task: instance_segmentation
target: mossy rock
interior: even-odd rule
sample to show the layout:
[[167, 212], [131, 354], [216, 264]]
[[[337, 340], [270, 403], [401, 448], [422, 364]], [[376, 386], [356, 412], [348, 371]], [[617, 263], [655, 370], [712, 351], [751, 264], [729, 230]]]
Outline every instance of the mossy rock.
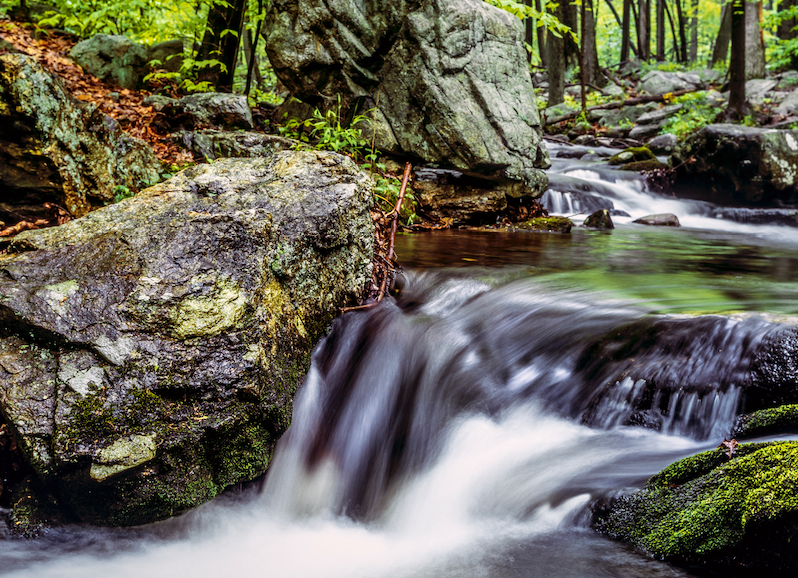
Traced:
[[798, 404], [790, 404], [772, 408], [764, 409], [739, 416], [731, 436], [736, 438], [751, 437], [784, 433], [798, 433]]
[[530, 219], [530, 220], [515, 224], [514, 228], [522, 230], [528, 230], [545, 232], [566, 233], [570, 233], [574, 223], [569, 219], [565, 217], [558, 217], [541, 217]]
[[635, 163], [643, 161], [657, 161], [656, 157], [652, 151], [646, 147], [630, 147], [609, 158], [608, 163], [611, 165], [624, 165], [630, 163]]
[[598, 512], [597, 529], [616, 539], [631, 542], [654, 556], [679, 563], [702, 564], [712, 567], [731, 567], [785, 574], [798, 572], [798, 551], [793, 547], [798, 535], [798, 442], [777, 442], [765, 444], [741, 444], [730, 459], [722, 450], [712, 450], [675, 462], [651, 479], [641, 491], [618, 499], [604, 512]]
[[651, 160], [645, 160], [629, 162], [621, 167], [621, 170], [628, 171], [636, 171], [641, 172], [645, 171], [662, 170], [669, 169], [668, 165], [661, 162], [656, 159]]

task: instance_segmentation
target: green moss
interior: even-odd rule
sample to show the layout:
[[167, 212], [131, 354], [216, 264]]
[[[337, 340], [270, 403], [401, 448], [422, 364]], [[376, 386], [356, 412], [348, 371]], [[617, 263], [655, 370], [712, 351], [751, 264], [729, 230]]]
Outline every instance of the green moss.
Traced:
[[718, 450], [707, 452], [676, 462], [651, 479], [641, 492], [619, 499], [612, 507], [609, 515], [598, 523], [598, 528], [616, 538], [633, 542], [656, 556], [674, 560], [727, 559], [737, 551], [766, 549], [769, 538], [759, 530], [785, 525], [785, 535], [794, 529], [794, 521], [798, 515], [798, 442], [778, 442], [769, 444], [742, 444], [730, 460]]
[[636, 162], [647, 161], [656, 161], [656, 157], [651, 150], [646, 147], [630, 147], [611, 157], [607, 162], [611, 165], [618, 165]]
[[646, 160], [630, 162], [625, 164], [621, 167], [621, 170], [628, 171], [643, 171], [664, 170], [670, 168], [665, 164], [655, 159], [653, 160]]
[[563, 233], [570, 233], [573, 223], [571, 220], [565, 217], [539, 217], [515, 224], [514, 227], [518, 229], [525, 230], [545, 231]]
[[798, 404], [790, 404], [772, 408], [765, 409], [739, 416], [732, 435], [736, 437], [750, 437], [769, 434], [792, 432], [798, 431]]

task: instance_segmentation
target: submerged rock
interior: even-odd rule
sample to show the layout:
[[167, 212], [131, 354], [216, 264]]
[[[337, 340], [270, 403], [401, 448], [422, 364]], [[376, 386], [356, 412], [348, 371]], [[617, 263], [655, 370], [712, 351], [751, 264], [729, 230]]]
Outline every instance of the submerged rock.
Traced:
[[609, 165], [624, 165], [631, 162], [648, 161], [656, 160], [656, 156], [646, 147], [630, 147], [610, 157], [608, 161]]
[[798, 442], [779, 442], [770, 444], [741, 444], [730, 458], [720, 448], [678, 461], [650, 479], [641, 491], [620, 498], [596, 513], [598, 530], [616, 539], [631, 542], [654, 556], [678, 563], [703, 564], [707, 566], [793, 575], [798, 571], [798, 551], [793, 547], [798, 533]]
[[573, 222], [569, 218], [553, 216], [551, 217], [538, 217], [522, 222], [513, 224], [513, 229], [524, 230], [528, 230], [559, 233], [565, 234], [570, 233], [573, 226]]
[[145, 48], [126, 37], [119, 35], [98, 34], [90, 38], [80, 42], [73, 47], [69, 56], [87, 72], [111, 84], [128, 89], [136, 89], [146, 72], [146, 65], [148, 61], [148, 54]]
[[21, 209], [36, 216], [45, 202], [53, 202], [63, 206], [74, 216], [82, 216], [94, 207], [101, 206], [115, 197], [119, 187], [135, 192], [159, 180], [160, 163], [146, 143], [123, 132], [116, 121], [101, 112], [94, 106], [74, 100], [59, 82], [30, 57], [18, 54], [0, 55], [0, 220], [4, 220], [3, 214]]
[[655, 214], [642, 217], [633, 221], [635, 223], [651, 226], [666, 226], [679, 227], [680, 223], [676, 215], [668, 213], [664, 213], [662, 214]]
[[264, 473], [275, 442], [289, 424], [292, 398], [308, 366], [311, 349], [343, 304], [359, 299], [370, 277], [374, 240], [371, 182], [346, 156], [326, 152], [281, 152], [264, 159], [225, 159], [192, 168], [133, 197], [56, 228], [23, 233], [9, 242], [7, 255], [0, 256], [0, 407], [35, 477], [69, 515], [96, 525], [142, 524], [169, 517], [212, 498], [222, 489]]
[[611, 218], [609, 210], [605, 209], [601, 209], [593, 213], [584, 220], [584, 226], [589, 228], [606, 229], [614, 229], [614, 225]]
[[784, 130], [750, 127], [728, 124], [715, 124], [704, 127], [687, 138], [671, 156], [671, 166], [675, 167], [680, 178], [695, 184], [697, 176], [711, 192], [707, 199], [721, 204], [752, 203], [798, 202], [798, 130]]
[[339, 101], [328, 96], [341, 94], [341, 113], [345, 119], [374, 108], [374, 127], [367, 123], [366, 132], [374, 133], [376, 149], [419, 158], [428, 163], [495, 180], [521, 182], [526, 194], [540, 195], [545, 188], [548, 157], [541, 139], [541, 127], [523, 44], [523, 25], [517, 17], [479, 0], [438, 0], [396, 3], [383, 0], [364, 4], [347, 0], [320, 1], [275, 0], [270, 6], [263, 28], [269, 59], [278, 77], [299, 99], [322, 109], [338, 110]]

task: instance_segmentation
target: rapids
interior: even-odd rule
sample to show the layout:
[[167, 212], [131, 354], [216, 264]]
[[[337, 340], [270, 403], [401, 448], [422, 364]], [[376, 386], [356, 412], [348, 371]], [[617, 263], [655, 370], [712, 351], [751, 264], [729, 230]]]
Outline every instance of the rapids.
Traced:
[[[0, 575], [22, 577], [116, 576], [121, 577], [222, 576], [454, 578], [688, 577], [690, 572], [649, 558], [590, 530], [590, 504], [597, 498], [641, 486], [646, 479], [676, 459], [719, 445], [741, 407], [750, 360], [765, 337], [797, 319], [798, 307], [793, 297], [798, 286], [797, 230], [779, 224], [743, 223], [716, 216], [720, 209], [704, 202], [679, 200], [649, 192], [640, 179], [583, 163], [555, 160], [553, 186], [544, 200], [552, 212], [571, 214], [591, 203], [626, 212], [612, 232], [578, 230], [570, 236], [449, 231], [398, 238], [397, 251], [407, 270], [401, 291], [374, 309], [342, 315], [314, 351], [312, 367], [296, 399], [292, 427], [279, 443], [265, 480], [233, 491], [179, 518], [141, 528], [108, 530], [76, 525], [53, 529], [37, 540], [0, 539]], [[677, 214], [687, 228], [665, 231], [629, 224], [633, 218], [666, 210]]]

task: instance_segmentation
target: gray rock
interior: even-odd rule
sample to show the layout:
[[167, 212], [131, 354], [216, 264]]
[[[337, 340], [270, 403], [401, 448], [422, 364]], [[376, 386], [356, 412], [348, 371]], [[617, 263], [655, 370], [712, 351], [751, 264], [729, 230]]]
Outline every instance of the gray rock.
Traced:
[[646, 103], [639, 105], [623, 107], [619, 109], [612, 109], [604, 111], [600, 111], [601, 115], [599, 122], [602, 126], [617, 126], [624, 123], [636, 123], [640, 116], [658, 109], [657, 103]]
[[663, 134], [653, 138], [647, 142], [646, 147], [654, 153], [657, 154], [670, 154], [676, 148], [678, 141], [677, 137], [672, 134]]
[[628, 136], [632, 139], [643, 141], [650, 139], [658, 135], [661, 129], [664, 124], [664, 120], [653, 124], [639, 124], [632, 128]]
[[180, 128], [195, 129], [210, 128], [229, 129], [233, 128], [250, 129], [254, 126], [253, 117], [245, 96], [223, 93], [208, 92], [189, 95], [179, 99], [152, 101], [152, 105], [161, 107], [161, 114], [158, 120], [159, 125], [171, 128]]
[[662, 214], [655, 214], [642, 217], [633, 221], [635, 223], [651, 226], [666, 226], [679, 227], [680, 223], [676, 215], [668, 213], [664, 213]]
[[769, 92], [775, 89], [779, 81], [772, 79], [751, 79], [746, 82], [745, 88], [747, 100], [752, 104], [758, 105], [763, 103]]
[[176, 39], [155, 44], [149, 47], [147, 57], [148, 62], [155, 60], [162, 62], [159, 67], [171, 72], [175, 72], [179, 71], [184, 61], [183, 52], [184, 49], [182, 40]]
[[773, 110], [778, 114], [787, 115], [794, 114], [798, 114], [798, 88], [796, 88], [786, 96], [782, 102]]
[[723, 76], [721, 73], [713, 69], [706, 68], [699, 70], [689, 71], [688, 74], [693, 75], [698, 78], [699, 78], [702, 83], [707, 84], [712, 84], [722, 80]]
[[673, 104], [648, 112], [640, 116], [637, 120], [637, 125], [648, 124], [654, 124], [659, 123], [677, 114], [684, 106], [680, 104]]
[[158, 180], [161, 164], [147, 144], [124, 133], [113, 119], [101, 113], [95, 106], [77, 101], [68, 94], [61, 83], [56, 80], [31, 57], [18, 54], [0, 55], [0, 202], [2, 206], [24, 207], [34, 214], [41, 210], [44, 202], [54, 202], [63, 206], [74, 216], [80, 216], [114, 198], [116, 186], [125, 187], [133, 193]]
[[574, 112], [574, 110], [565, 103], [561, 103], [547, 108], [542, 110], [542, 115], [544, 120], [549, 121], [554, 118]]
[[701, 84], [700, 80], [697, 76], [678, 73], [659, 71], [651, 71], [642, 78], [641, 87], [647, 93], [653, 95], [664, 94], [683, 90], [699, 88]]
[[192, 168], [133, 197], [56, 228], [25, 232], [11, 240], [8, 254], [0, 255], [0, 314], [6, 323], [0, 346], [0, 415], [6, 419], [36, 475], [60, 506], [87, 523], [106, 525], [144, 524], [173, 515], [206, 501], [228, 486], [252, 479], [266, 471], [277, 436], [289, 425], [292, 398], [308, 366], [311, 349], [342, 306], [359, 298], [370, 280], [374, 245], [371, 181], [347, 156], [317, 151], [277, 153], [270, 158], [221, 160]]
[[601, 209], [593, 213], [584, 221], [583, 225], [588, 228], [593, 228], [605, 230], [608, 229], [614, 229], [614, 225], [611, 218], [609, 210], [605, 209]]
[[280, 151], [293, 149], [299, 143], [293, 140], [274, 135], [248, 131], [221, 131], [209, 129], [194, 131], [184, 131], [172, 135], [173, 140], [177, 142], [201, 158], [210, 161], [218, 158], [261, 157], [270, 156]]
[[340, 94], [344, 115], [377, 107], [377, 148], [382, 151], [414, 156], [432, 164], [479, 176], [523, 183], [528, 193], [541, 194], [547, 184], [544, 170], [550, 163], [541, 139], [540, 121], [523, 44], [524, 25], [517, 17], [479, 0], [432, 0], [425, 2], [397, 3], [386, 0], [364, 3], [351, 0], [274, 0], [263, 23], [267, 54], [278, 77], [298, 99], [323, 109], [338, 108], [338, 100], [323, 96]]
[[798, 183], [798, 131], [760, 128], [726, 124], [713, 124], [705, 127], [688, 137], [676, 150], [671, 157], [671, 166], [678, 167], [678, 177], [695, 181], [696, 177], [702, 177], [714, 195], [709, 199], [723, 204], [779, 201], [789, 203], [798, 201], [796, 190]]
[[129, 89], [135, 89], [138, 85], [146, 72], [147, 52], [145, 48], [126, 37], [117, 35], [97, 34], [91, 38], [78, 43], [70, 52], [70, 57], [87, 72], [96, 76], [105, 82]]

